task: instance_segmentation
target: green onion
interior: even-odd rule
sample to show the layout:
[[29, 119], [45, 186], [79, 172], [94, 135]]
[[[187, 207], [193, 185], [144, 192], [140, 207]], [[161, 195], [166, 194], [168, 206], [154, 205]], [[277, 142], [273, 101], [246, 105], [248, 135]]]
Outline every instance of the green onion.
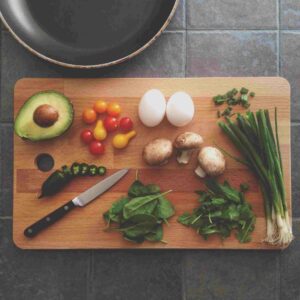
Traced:
[[244, 115], [238, 114], [235, 124], [230, 118], [226, 118], [226, 122], [219, 122], [219, 126], [245, 158], [242, 159], [231, 156], [234, 159], [245, 164], [255, 174], [259, 181], [260, 186], [264, 201], [264, 206], [267, 224], [267, 230], [265, 242], [276, 245], [285, 245], [291, 242], [293, 237], [286, 200], [286, 197], [284, 184], [282, 163], [278, 133], [277, 110], [275, 107], [275, 134], [274, 134], [268, 110], [260, 110], [255, 113], [249, 112]]

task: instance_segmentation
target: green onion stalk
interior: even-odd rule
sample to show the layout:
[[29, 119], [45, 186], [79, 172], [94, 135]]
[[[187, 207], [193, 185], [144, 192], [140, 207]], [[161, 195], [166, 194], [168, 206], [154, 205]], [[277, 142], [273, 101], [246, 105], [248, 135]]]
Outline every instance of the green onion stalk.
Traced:
[[259, 181], [260, 187], [264, 201], [264, 208], [266, 217], [267, 227], [265, 242], [275, 245], [285, 245], [289, 243], [293, 240], [293, 235], [286, 200], [283, 171], [278, 132], [277, 110], [275, 107], [275, 135], [271, 123], [269, 110], [260, 110], [255, 113], [249, 111], [244, 115], [238, 114], [235, 123], [228, 116], [225, 122], [219, 122], [220, 127], [243, 156], [243, 159], [228, 155], [244, 165], [245, 165], [255, 174]]

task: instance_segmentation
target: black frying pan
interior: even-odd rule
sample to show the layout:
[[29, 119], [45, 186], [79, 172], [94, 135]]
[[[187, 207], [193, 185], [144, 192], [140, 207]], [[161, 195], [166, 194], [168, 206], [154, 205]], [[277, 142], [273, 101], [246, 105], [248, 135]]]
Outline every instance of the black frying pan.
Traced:
[[1, 17], [4, 23], [20, 43], [35, 54], [47, 60], [64, 66], [84, 68], [102, 67], [118, 63], [137, 55], [152, 43], [166, 27], [170, 21], [180, 0], [0, 0]]

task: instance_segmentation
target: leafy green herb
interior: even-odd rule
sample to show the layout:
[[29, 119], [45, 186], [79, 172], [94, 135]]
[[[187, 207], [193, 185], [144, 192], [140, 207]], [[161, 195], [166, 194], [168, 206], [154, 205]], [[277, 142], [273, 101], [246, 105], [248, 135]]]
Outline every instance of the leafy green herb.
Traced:
[[153, 242], [163, 242], [163, 222], [167, 223], [167, 220], [175, 214], [173, 205], [164, 196], [171, 191], [161, 193], [161, 190], [159, 186], [155, 184], [144, 185], [137, 177], [136, 179], [129, 188], [127, 197], [123, 197], [113, 203], [110, 209], [102, 215], [111, 230], [116, 230], [122, 233], [124, 238], [132, 242], [141, 243], [145, 240]]
[[[274, 134], [269, 112], [268, 110], [259, 110], [255, 113], [247, 111], [246, 115], [238, 115], [235, 123], [230, 118], [226, 118], [226, 122], [220, 122], [219, 126], [243, 156], [243, 159], [238, 158], [230, 155], [235, 160], [247, 166], [255, 175], [259, 179], [260, 186], [264, 201], [265, 212], [267, 224], [267, 231], [265, 241], [271, 244], [280, 245], [284, 245], [288, 244], [292, 241], [293, 237], [286, 200], [286, 195], [284, 183], [282, 162], [278, 134], [277, 109], [275, 107], [275, 132]], [[247, 232], [250, 231], [245, 229], [245, 240], [247, 240]]]
[[232, 231], [236, 231], [236, 237], [241, 243], [245, 243], [251, 241], [251, 233], [253, 232], [255, 224], [255, 217], [251, 207], [245, 200], [244, 196], [244, 192], [241, 188], [240, 192], [229, 185], [228, 181], [221, 184], [214, 179], [209, 179], [205, 182], [208, 189], [207, 191], [199, 191], [197, 192], [200, 196], [199, 202], [202, 204], [191, 213], [186, 212], [178, 218], [178, 222], [186, 226], [194, 228], [200, 236], [201, 235], [205, 239], [212, 235], [217, 234], [223, 239], [229, 237]]

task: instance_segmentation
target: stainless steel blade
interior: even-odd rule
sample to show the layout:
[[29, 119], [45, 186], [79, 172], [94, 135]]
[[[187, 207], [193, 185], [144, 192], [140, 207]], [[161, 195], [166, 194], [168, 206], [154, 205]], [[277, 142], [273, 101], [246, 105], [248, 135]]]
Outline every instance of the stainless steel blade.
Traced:
[[86, 205], [105, 192], [109, 189], [128, 173], [129, 169], [124, 169], [117, 172], [105, 179], [95, 185], [84, 192], [80, 194], [80, 195], [73, 199], [73, 203], [77, 206], [84, 206]]

